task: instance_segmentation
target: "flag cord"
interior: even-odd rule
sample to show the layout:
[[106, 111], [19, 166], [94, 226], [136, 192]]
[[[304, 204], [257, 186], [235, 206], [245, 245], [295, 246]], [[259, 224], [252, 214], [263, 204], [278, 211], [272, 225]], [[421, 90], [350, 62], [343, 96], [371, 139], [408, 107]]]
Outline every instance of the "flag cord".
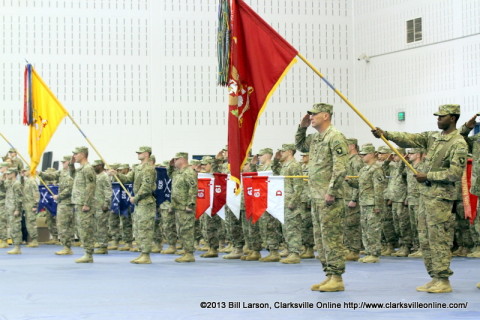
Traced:
[[[0, 131], [0, 134], [5, 141], [9, 144], [11, 148], [15, 149], [16, 153], [25, 164], [29, 165], [29, 164], [26, 160], [18, 151]], [[42, 178], [38, 175], [38, 177], [41, 183], [42, 183], [52, 196], [54, 196], [55, 195]]]
[[[377, 129], [349, 100], [337, 89], [314, 67], [304, 56], [299, 53], [296, 55], [311, 68], [338, 96], [358, 115], [372, 130]], [[413, 167], [386, 138], [382, 134], [381, 138], [394, 153], [400, 157], [400, 158], [411, 171], [415, 174], [417, 174], [417, 172]]]
[[[94, 150], [99, 157], [105, 165], [106, 169], [110, 169], [110, 167], [108, 164], [97, 149], [81, 129], [77, 123], [70, 114], [67, 111], [67, 115], [72, 122], [80, 132], [89, 144]], [[124, 191], [125, 191], [129, 198], [132, 198], [132, 196], [121, 181], [120, 180], [117, 175], [113, 175], [116, 180], [120, 185]]]

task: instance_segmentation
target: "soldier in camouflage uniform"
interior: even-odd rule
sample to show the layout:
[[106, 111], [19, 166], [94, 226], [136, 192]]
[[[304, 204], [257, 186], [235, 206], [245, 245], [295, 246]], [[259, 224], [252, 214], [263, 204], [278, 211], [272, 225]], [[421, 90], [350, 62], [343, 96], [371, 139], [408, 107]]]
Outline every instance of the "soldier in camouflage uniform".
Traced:
[[2, 162], [0, 165], [0, 248], [8, 248], [8, 242], [7, 244], [8, 235], [7, 237], [8, 218], [6, 212], [5, 206], [6, 186], [6, 179], [7, 175], [6, 172], [9, 166], [8, 162]]
[[136, 152], [141, 163], [126, 175], [120, 173], [116, 174], [122, 183], [133, 183], [133, 195], [130, 199], [130, 202], [135, 205], [135, 214], [134, 223], [136, 226], [136, 239], [139, 244], [141, 252], [140, 256], [130, 262], [136, 264], [151, 264], [150, 254], [151, 252], [154, 234], [154, 227], [156, 212], [156, 201], [153, 194], [156, 188], [156, 171], [149, 161], [152, 151], [151, 147], [145, 146], [141, 146]]
[[[285, 258], [279, 261], [286, 264], [297, 264], [301, 262], [300, 256], [302, 243], [301, 196], [303, 189], [303, 184], [301, 178], [284, 178], [284, 191], [285, 195], [284, 204], [284, 217], [283, 232], [286, 242], [289, 255]], [[283, 144], [281, 149], [276, 154], [274, 159], [272, 168], [275, 174], [283, 176], [302, 176], [302, 171], [301, 165], [295, 160], [294, 156], [296, 149], [295, 144]]]
[[366, 256], [357, 261], [364, 263], [378, 263], [381, 250], [381, 213], [384, 201], [383, 196], [384, 183], [385, 177], [382, 169], [376, 160], [376, 154], [374, 145], [368, 143], [363, 145], [359, 154], [365, 164], [358, 173], [358, 179], [351, 179], [347, 178], [347, 182], [354, 187], [357, 187], [359, 191], [359, 203], [361, 210], [362, 241], [365, 248]]
[[[359, 192], [358, 188], [352, 187], [346, 182], [344, 186], [345, 214], [345, 224], [344, 237], [345, 245], [348, 250], [348, 252], [345, 259], [349, 261], [356, 261], [359, 259], [359, 255], [362, 245], [362, 229], [360, 221], [360, 207], [358, 203], [358, 196]], [[364, 164], [361, 158], [358, 154], [358, 140], [350, 137], [347, 141], [349, 152], [349, 156], [347, 168], [347, 176], [358, 176], [359, 171], [364, 165]]]
[[[392, 256], [401, 257], [405, 257], [409, 254], [412, 243], [411, 226], [406, 204], [407, 192], [407, 184], [405, 167], [405, 163], [401, 160], [399, 156], [395, 154], [393, 159], [394, 161], [393, 171], [391, 171], [391, 195], [390, 199], [392, 202], [392, 213], [396, 232], [399, 237], [400, 249], [396, 252], [392, 254]], [[397, 149], [404, 157], [406, 153], [404, 148], [399, 148]]]
[[452, 212], [454, 201], [456, 197], [455, 182], [460, 181], [466, 164], [468, 149], [467, 145], [456, 128], [456, 123], [460, 115], [460, 105], [441, 105], [434, 115], [438, 117], [437, 124], [441, 132], [432, 131], [415, 134], [400, 132], [385, 132], [378, 128], [372, 131], [374, 136], [378, 138], [382, 135], [387, 139], [393, 141], [402, 147], [416, 147], [426, 149], [424, 172], [417, 172], [416, 177], [417, 181], [426, 184], [418, 187], [421, 195], [418, 216], [418, 223], [419, 239], [425, 265], [428, 273], [433, 279], [425, 285], [415, 288], [419, 291], [434, 293], [444, 293], [452, 291], [449, 278], [453, 273], [450, 267], [454, 219]]
[[72, 190], [72, 203], [74, 206], [74, 212], [80, 232], [80, 236], [85, 252], [84, 256], [74, 261], [78, 263], [93, 263], [93, 258], [92, 256], [94, 249], [95, 198], [96, 180], [96, 175], [94, 169], [88, 162], [88, 147], [78, 147], [73, 151], [73, 155], [75, 162], [81, 164], [77, 170], [71, 162], [70, 164], [70, 171], [73, 178], [74, 178]]
[[[296, 148], [303, 152], [309, 151], [310, 158], [309, 167], [309, 187], [312, 198], [312, 217], [314, 228], [315, 240], [326, 278], [323, 282], [313, 285], [311, 289], [315, 291], [344, 291], [342, 275], [345, 271], [345, 248], [343, 243], [344, 221], [345, 216], [343, 194], [343, 182], [345, 178], [348, 159], [347, 143], [343, 134], [333, 127], [331, 120], [333, 112], [333, 106], [325, 103], [319, 103], [313, 105], [301, 122], [296, 134]], [[318, 132], [306, 136], [306, 130], [310, 125]]]
[[[301, 197], [301, 205], [302, 227], [302, 240], [305, 250], [300, 254], [301, 259], [310, 259], [315, 258], [314, 250], [313, 249], [315, 245], [314, 239], [312, 218], [311, 209], [311, 197], [308, 191], [308, 179], [302, 179], [303, 187], [303, 191]], [[302, 176], [308, 176], [308, 170], [309, 156], [308, 152], [301, 154], [302, 160]]]
[[93, 163], [93, 167], [95, 171], [96, 175], [95, 204], [94, 208], [95, 212], [95, 238], [100, 247], [93, 252], [96, 254], [108, 254], [108, 223], [109, 211], [111, 206], [112, 190], [111, 180], [104, 168], [104, 164], [102, 160], [95, 160]]
[[[133, 239], [133, 210], [130, 206], [125, 213], [120, 215], [119, 220], [120, 220], [121, 234], [121, 238], [125, 243], [125, 245], [118, 248], [119, 251], [129, 251], [134, 249], [132, 245]], [[123, 164], [118, 166], [118, 170], [120, 174], [127, 175], [131, 171], [129, 164]], [[121, 193], [124, 191], [122, 189]]]
[[5, 205], [6, 213], [9, 219], [10, 232], [14, 247], [14, 248], [6, 253], [11, 254], [21, 254], [20, 246], [22, 241], [22, 235], [21, 226], [22, 214], [21, 216], [23, 194], [22, 187], [20, 182], [17, 178], [18, 171], [15, 167], [10, 167], [6, 172], [8, 181], [6, 190]]
[[[468, 144], [469, 150], [472, 155], [473, 160], [472, 167], [471, 184], [470, 193], [475, 195], [480, 196], [480, 134], [475, 134], [469, 137], [469, 134], [476, 124], [476, 117], [480, 115], [478, 112], [461, 127], [460, 133], [464, 138]], [[472, 233], [473, 240], [476, 246], [473, 251], [467, 256], [469, 257], [480, 258], [480, 200], [477, 206], [477, 214], [475, 219], [473, 228]], [[476, 287], [480, 289], [480, 283], [478, 283]]]
[[[108, 233], [110, 241], [108, 245], [107, 250], [118, 250], [118, 246], [121, 239], [121, 229], [120, 214], [115, 213], [111, 208], [109, 208], [108, 217]], [[118, 163], [114, 163], [109, 165], [109, 169], [119, 170], [120, 164]], [[109, 176], [110, 183], [116, 182], [113, 176]], [[113, 194], [113, 188], [112, 191]]]
[[[219, 252], [227, 252], [228, 254], [223, 256], [223, 259], [240, 259], [243, 255], [243, 247], [245, 244], [245, 240], [242, 228], [242, 221], [235, 216], [228, 206], [225, 206], [225, 225], [227, 237], [229, 239], [230, 243], [228, 247]], [[227, 146], [217, 154], [214, 165], [214, 172], [218, 172], [226, 174], [230, 174], [228, 167], [228, 148]]]
[[[198, 187], [197, 182], [197, 173], [188, 166], [188, 153], [184, 152], [178, 152], [170, 162], [168, 170], [169, 177], [172, 177], [172, 211], [175, 213], [178, 237], [182, 242], [185, 253], [174, 261], [181, 263], [188, 262], [195, 262], [194, 254], [195, 218], [195, 212]], [[175, 174], [173, 174], [175, 167], [176, 169]]]
[[[221, 227], [222, 229], [221, 218], [217, 214], [213, 216], [209, 216], [208, 214], [204, 213], [200, 219], [203, 219], [202, 229], [203, 237], [207, 244], [209, 248], [207, 252], [200, 255], [200, 257], [207, 258], [211, 258], [218, 257], [219, 239], [219, 235]], [[206, 173], [213, 174], [213, 167], [214, 159], [209, 156], [204, 156], [201, 161], [201, 172]]]
[[[412, 238], [412, 246], [413, 252], [407, 257], [422, 257], [418, 237], [418, 214], [419, 196], [420, 198], [419, 189], [419, 184], [415, 178], [414, 173], [410, 170], [406, 170], [407, 176], [407, 198], [406, 203], [408, 207], [410, 222]], [[408, 151], [408, 158], [414, 168], [418, 171], [422, 171], [421, 165], [422, 163], [422, 159], [423, 149], [419, 148], [410, 148]]]
[[11, 164], [8, 166], [15, 168], [16, 168], [19, 173], [23, 170], [24, 166], [23, 162], [18, 156], [17, 152], [15, 148], [11, 148], [8, 152], [8, 153], [4, 158], [3, 156], [3, 161], [9, 161]]
[[49, 172], [42, 172], [38, 175], [45, 180], [58, 180], [58, 194], [52, 197], [57, 201], [57, 227], [61, 244], [65, 247], [61, 250], [54, 253], [57, 255], [69, 255], [73, 254], [71, 247], [74, 240], [75, 228], [74, 206], [72, 203], [72, 198], [73, 178], [70, 174], [69, 167], [72, 157], [67, 155], [63, 157], [62, 162], [63, 169], [61, 171]]
[[[263, 214], [257, 222], [259, 225], [262, 242], [265, 244], [269, 252], [267, 256], [258, 259], [263, 262], [276, 262], [280, 261], [279, 247], [282, 237], [281, 223], [268, 212], [264, 212]], [[273, 150], [270, 148], [265, 148], [260, 150], [258, 156], [254, 156], [250, 163], [251, 172], [266, 171], [272, 171], [272, 162]], [[260, 160], [260, 165], [257, 165], [256, 159]], [[255, 233], [255, 230], [252, 230], [252, 237]], [[251, 225], [254, 229], [255, 226]]]
[[386, 178], [384, 184], [384, 189], [383, 193], [384, 199], [384, 203], [382, 213], [382, 234], [384, 243], [381, 254], [383, 256], [389, 256], [395, 252], [394, 247], [396, 246], [397, 238], [395, 231], [393, 218], [392, 213], [392, 201], [388, 199], [391, 198], [389, 186], [391, 181], [390, 173], [393, 169], [390, 165], [393, 156], [390, 149], [386, 146], [380, 146], [378, 149], [378, 164], [381, 165], [383, 171]]
[[31, 177], [30, 170], [29, 166], [22, 171], [24, 177], [23, 182], [23, 192], [24, 198], [22, 202], [22, 206], [25, 213], [25, 221], [27, 230], [31, 240], [27, 247], [38, 247], [38, 235], [36, 221], [36, 215], [38, 206], [38, 202], [40, 197], [38, 186], [35, 178]]

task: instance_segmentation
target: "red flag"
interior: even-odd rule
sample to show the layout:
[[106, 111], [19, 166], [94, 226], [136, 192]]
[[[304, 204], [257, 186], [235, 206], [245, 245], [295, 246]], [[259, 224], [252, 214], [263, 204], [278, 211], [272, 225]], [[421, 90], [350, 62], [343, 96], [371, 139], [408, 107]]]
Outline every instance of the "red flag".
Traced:
[[219, 173], [214, 173], [214, 192], [212, 212], [212, 216], [214, 216], [221, 209], [225, 206], [226, 202], [227, 177], [228, 176], [227, 174]]
[[246, 173], [242, 173], [242, 180], [244, 195], [245, 208], [245, 212], [247, 220], [250, 220], [252, 216], [253, 207], [252, 206], [252, 199], [253, 193], [252, 178], [253, 176], [257, 176], [257, 172], [248, 172]]
[[271, 177], [265, 176], [256, 176], [252, 178], [252, 188], [253, 196], [251, 197], [252, 205], [252, 223], [256, 223], [266, 210], [267, 208], [267, 203], [268, 187], [267, 180]]
[[296, 60], [297, 50], [287, 42], [242, 0], [232, 0], [231, 17], [230, 63], [228, 89], [229, 93], [229, 126], [228, 130], [229, 160], [230, 169], [232, 178], [239, 184], [241, 168], [244, 164], [250, 151], [255, 130], [259, 119], [270, 97], [291, 66]]
[[198, 178], [198, 189], [197, 193], [196, 210], [196, 216], [195, 214], [196, 219], [199, 219], [204, 212], [210, 207], [210, 185], [211, 179], [209, 178]]
[[470, 193], [469, 191], [471, 187], [472, 163], [472, 159], [468, 159], [466, 168], [462, 177], [462, 195], [464, 207], [464, 211], [465, 219], [469, 219], [471, 224], [473, 224], [477, 214], [477, 207], [478, 197]]

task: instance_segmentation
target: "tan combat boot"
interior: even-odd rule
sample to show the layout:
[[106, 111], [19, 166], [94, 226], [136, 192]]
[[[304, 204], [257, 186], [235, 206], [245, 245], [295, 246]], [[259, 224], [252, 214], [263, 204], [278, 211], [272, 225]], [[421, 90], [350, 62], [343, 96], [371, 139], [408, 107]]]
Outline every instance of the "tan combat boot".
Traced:
[[175, 258], [175, 262], [182, 263], [195, 262], [195, 259], [192, 253], [185, 253], [183, 256], [176, 259]]
[[452, 292], [452, 288], [451, 286], [448, 278], [440, 278], [436, 283], [429, 288], [428, 287], [427, 292], [432, 293], [447, 293]]
[[280, 257], [284, 258], [288, 256], [289, 254], [289, 250], [285, 248], [286, 249], [281, 250], [279, 254], [280, 256]]
[[358, 253], [351, 251], [349, 251], [345, 257], [345, 260], [348, 261], [358, 261], [360, 257]]
[[243, 254], [243, 250], [240, 248], [234, 248], [234, 250], [226, 255], [223, 256], [223, 259], [241, 259], [241, 258]]
[[226, 247], [221, 249], [220, 251], [219, 249], [219, 252], [224, 253], [229, 253], [233, 252], [234, 248], [235, 249], [232, 244], [233, 243], [229, 243], [227, 247], [226, 245]]
[[129, 251], [132, 252], [140, 252], [140, 250], [137, 246], [133, 246], [133, 245], [131, 246]]
[[244, 260], [247, 261], [258, 261], [261, 257], [261, 255], [259, 251], [257, 251], [251, 250], [249, 255], [246, 256]]
[[118, 242], [115, 240], [114, 240], [110, 242], [107, 248], [107, 250], [118, 250]]
[[9, 244], [7, 243], [8, 242], [0, 239], [0, 248], [8, 248], [9, 246]]
[[131, 243], [126, 243], [123, 247], [119, 247], [118, 250], [119, 251], [130, 251], [131, 247]]
[[417, 287], [416, 286], [416, 291], [423, 292], [427, 292], [429, 288], [431, 288], [438, 280], [437, 278], [433, 278], [431, 281], [421, 286]]
[[379, 257], [371, 255], [364, 257], [361, 262], [364, 263], [376, 263], [380, 261]]
[[73, 252], [70, 247], [66, 246], [63, 246], [65, 247], [61, 250], [54, 253], [57, 255], [72, 255], [73, 253]]
[[151, 250], [151, 253], [161, 253], [162, 249], [161, 251], [161, 244], [155, 243], [154, 243]]
[[205, 253], [200, 255], [201, 257], [206, 258], [213, 258], [218, 257], [218, 253], [217, 249], [211, 248]]
[[311, 259], [315, 258], [315, 253], [314, 255], [313, 247], [306, 247], [305, 251], [303, 252], [302, 253], [300, 256], [301, 259]]
[[37, 239], [33, 239], [27, 246], [27, 247], [31, 247], [34, 248], [39, 246]]
[[14, 245], [14, 248], [11, 250], [6, 253], [8, 254], [21, 254], [22, 252], [21, 253], [20, 245]]
[[94, 244], [94, 248], [100, 248], [101, 247], [100, 243], [96, 242]]
[[325, 279], [321, 282], [317, 284], [312, 285], [311, 288], [312, 291], [319, 291], [319, 287], [325, 284], [330, 280], [331, 276], [332, 275], [327, 275]]
[[76, 263], [91, 263], [95, 262], [93, 260], [92, 254], [86, 253], [80, 258], [75, 260]]
[[259, 260], [259, 261], [264, 262], [279, 262], [280, 260], [280, 256], [278, 250], [270, 250], [270, 254], [260, 259]]
[[330, 279], [324, 284], [318, 287], [318, 291], [325, 292], [332, 292], [343, 291], [345, 290], [343, 281], [341, 276], [339, 275], [332, 275]]
[[174, 245], [168, 245], [170, 246], [166, 249], [161, 251], [160, 253], [165, 254], [175, 254], [176, 250], [176, 246]]
[[402, 246], [397, 252], [391, 254], [391, 256], [400, 257], [407, 257], [409, 254], [409, 250], [406, 246]]
[[472, 249], [471, 253], [468, 254], [467, 257], [474, 258], [480, 258], [480, 247], [477, 246]]
[[131, 263], [138, 264], [150, 264], [152, 263], [150, 258], [150, 254], [146, 253], [142, 253], [138, 258], [131, 261]]
[[291, 253], [285, 258], [280, 260], [281, 263], [288, 264], [297, 264], [301, 262], [301, 259], [299, 254], [297, 253]]
[[108, 252], [107, 248], [103, 247], [101, 248], [97, 248], [94, 252], [94, 254], [108, 254]]
[[393, 252], [394, 254], [394, 249], [392, 244], [387, 244], [383, 251], [381, 253], [382, 256], [388, 256], [392, 255]]
[[422, 250], [418, 250], [408, 255], [408, 257], [415, 258], [419, 258], [423, 257], [423, 255], [421, 251]]

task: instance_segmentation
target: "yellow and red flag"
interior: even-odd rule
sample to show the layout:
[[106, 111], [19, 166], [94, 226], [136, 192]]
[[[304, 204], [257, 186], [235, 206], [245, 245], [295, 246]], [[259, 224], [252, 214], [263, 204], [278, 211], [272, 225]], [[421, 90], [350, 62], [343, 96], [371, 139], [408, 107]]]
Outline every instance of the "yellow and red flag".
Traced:
[[25, 68], [24, 79], [24, 111], [23, 124], [29, 125], [29, 133], [28, 150], [30, 158], [30, 169], [32, 174], [35, 174], [37, 166], [40, 162], [43, 153], [51, 138], [55, 132], [59, 124], [68, 113], [62, 105], [29, 63]]
[[296, 60], [297, 50], [286, 41], [242, 0], [231, 0], [229, 9], [230, 17], [228, 32], [230, 44], [228, 78], [229, 109], [228, 120], [228, 127], [229, 163], [232, 178], [239, 184], [240, 180], [240, 171], [246, 161], [247, 156], [251, 148], [254, 135], [259, 119], [269, 99], [282, 79]]

